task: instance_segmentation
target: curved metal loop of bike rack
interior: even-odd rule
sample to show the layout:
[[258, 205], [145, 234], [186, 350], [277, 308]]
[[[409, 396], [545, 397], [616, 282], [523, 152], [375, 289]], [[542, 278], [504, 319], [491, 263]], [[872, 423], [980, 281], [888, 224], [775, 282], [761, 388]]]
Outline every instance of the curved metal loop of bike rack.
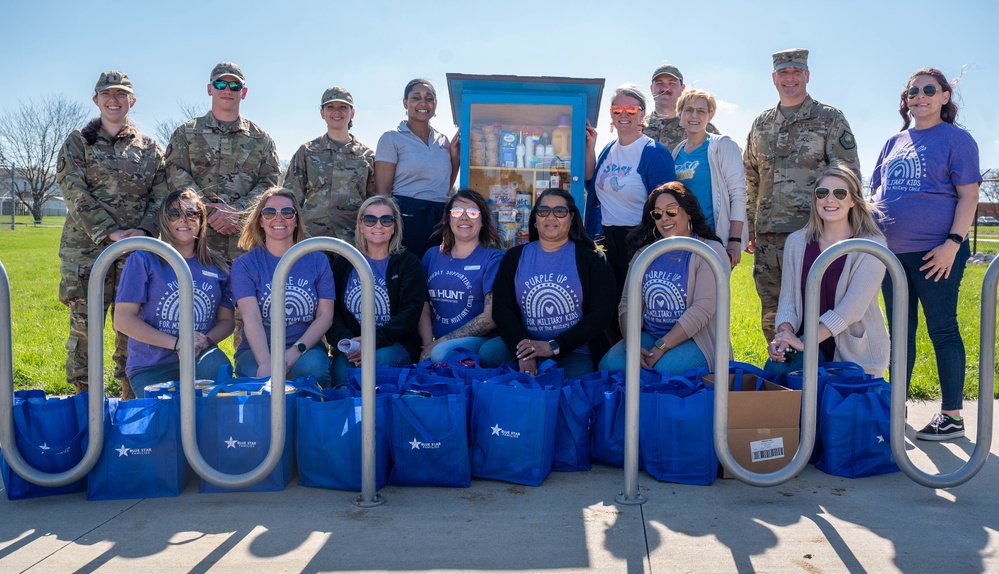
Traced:
[[[688, 237], [674, 237], [655, 242], [634, 260], [629, 271], [626, 284], [626, 291], [629, 301], [635, 302], [643, 300], [641, 290], [645, 272], [651, 263], [661, 255], [673, 251], [689, 251], [705, 260], [711, 269], [715, 279], [717, 296], [715, 317], [716, 341], [730, 341], [730, 289], [729, 276], [718, 254], [704, 242]], [[624, 455], [624, 490], [614, 498], [617, 503], [625, 505], [643, 504], [647, 499], [638, 491], [638, 473], [640, 344], [626, 344], [625, 434]], [[642, 305], [631, 304], [627, 310], [626, 327], [626, 341], [636, 342], [641, 340]], [[714, 371], [717, 381], [727, 381], [729, 372], [729, 346], [716, 344], [714, 359]], [[715, 400], [715, 442], [718, 450], [718, 419], [727, 421], [727, 384], [716, 385]], [[722, 433], [723, 444], [728, 460], [734, 462], [728, 454], [726, 424]]]

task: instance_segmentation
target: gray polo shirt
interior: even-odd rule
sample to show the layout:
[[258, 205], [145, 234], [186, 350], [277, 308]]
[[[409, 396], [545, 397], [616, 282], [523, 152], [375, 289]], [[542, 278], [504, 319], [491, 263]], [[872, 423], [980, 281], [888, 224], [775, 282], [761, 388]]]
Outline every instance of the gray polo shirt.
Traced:
[[378, 141], [375, 161], [392, 163], [396, 165], [393, 187], [393, 195], [429, 201], [446, 202], [450, 188], [451, 165], [450, 152], [450, 142], [447, 137], [431, 128], [428, 145], [411, 131], [404, 120], [396, 130], [385, 132]]

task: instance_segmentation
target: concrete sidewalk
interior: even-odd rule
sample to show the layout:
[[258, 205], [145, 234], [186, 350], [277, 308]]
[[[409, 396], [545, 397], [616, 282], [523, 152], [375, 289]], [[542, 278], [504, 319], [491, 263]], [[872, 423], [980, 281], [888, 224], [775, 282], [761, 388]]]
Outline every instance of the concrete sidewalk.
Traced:
[[[443, 571], [746, 572], [999, 572], [999, 505], [994, 492], [999, 481], [998, 442], [994, 437], [990, 458], [982, 471], [967, 484], [946, 491], [923, 488], [900, 473], [856, 480], [828, 476], [810, 465], [800, 476], [776, 488], [757, 488], [721, 478], [710, 488], [659, 483], [643, 472], [639, 474], [640, 489], [649, 500], [642, 506], [618, 506], [613, 499], [623, 486], [623, 471], [603, 466], [585, 473], [553, 473], [540, 489], [477, 479], [469, 489], [383, 488], [386, 504], [366, 510], [354, 506], [355, 493], [292, 486], [280, 493], [198, 494], [195, 480], [180, 498], [87, 502], [83, 493], [22, 501], [0, 501], [0, 572], [309, 572], [332, 571], [411, 572]], [[912, 428], [926, 424], [937, 404], [909, 403], [909, 456], [922, 470], [952, 472], [974, 449], [977, 404], [966, 403], [969, 437], [951, 443], [911, 443]]]

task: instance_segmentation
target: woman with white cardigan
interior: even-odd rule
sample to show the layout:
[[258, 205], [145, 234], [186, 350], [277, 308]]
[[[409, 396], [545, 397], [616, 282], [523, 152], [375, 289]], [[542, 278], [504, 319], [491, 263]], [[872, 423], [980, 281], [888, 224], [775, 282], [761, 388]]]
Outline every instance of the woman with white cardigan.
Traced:
[[672, 152], [675, 164], [676, 178], [695, 194], [707, 218], [709, 225], [722, 240], [733, 267], [740, 262], [742, 249], [747, 245], [746, 212], [746, 184], [742, 153], [737, 143], [727, 136], [710, 134], [706, 130], [716, 111], [716, 101], [708, 91], [690, 89], [683, 92], [676, 103], [681, 125], [688, 135]]

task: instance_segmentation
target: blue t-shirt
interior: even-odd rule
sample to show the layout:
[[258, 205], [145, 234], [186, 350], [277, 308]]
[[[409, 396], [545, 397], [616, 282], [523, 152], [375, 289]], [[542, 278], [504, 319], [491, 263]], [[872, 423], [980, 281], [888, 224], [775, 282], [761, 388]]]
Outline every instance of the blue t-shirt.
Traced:
[[[305, 255], [293, 264], [286, 285], [285, 321], [286, 327], [286, 346], [289, 347], [297, 341], [314, 320], [320, 299], [336, 300], [334, 282], [328, 258], [322, 253], [313, 252]], [[274, 256], [263, 247], [257, 247], [232, 261], [232, 285], [233, 297], [236, 302], [247, 297], [253, 297], [257, 300], [268, 345], [270, 341], [272, 278], [280, 258]], [[236, 353], [250, 348], [244, 329], [242, 340]]]
[[688, 153], [681, 147], [675, 160], [676, 179], [684, 184], [687, 188], [691, 190], [697, 199], [710, 227], [714, 230], [713, 202], [710, 165], [708, 159], [708, 148], [712, 136], [708, 133], [708, 138], [692, 152]]
[[[386, 275], [389, 257], [377, 261], [365, 255], [373, 274], [375, 289], [375, 321], [376, 327], [383, 327], [391, 318], [391, 309], [386, 284]], [[344, 294], [344, 305], [355, 317], [358, 323], [362, 323], [361, 306], [361, 286], [356, 269], [352, 269], [348, 277], [347, 283]]]
[[462, 326], [483, 312], [485, 294], [491, 292], [503, 251], [478, 245], [469, 256], [463, 259], [454, 259], [437, 248], [426, 251], [422, 262], [427, 276], [428, 296], [431, 305], [434, 337], [439, 338]]
[[687, 290], [691, 252], [687, 251], [665, 253], [654, 260], [647, 269], [644, 276], [642, 290], [645, 309], [643, 316], [643, 330], [656, 339], [666, 335], [675, 325], [687, 308]]
[[[540, 246], [540, 241], [534, 241], [524, 247], [516, 273], [514, 287], [522, 315], [522, 325], [533, 339], [548, 341], [572, 327], [582, 319], [582, 287], [576, 263], [574, 241], [569, 241], [555, 252], [545, 252]], [[563, 351], [588, 352], [585, 345], [577, 349], [568, 349]]]
[[[124, 265], [115, 302], [140, 304], [140, 317], [146, 323], [161, 331], [175, 336], [179, 335], [179, 289], [176, 274], [171, 266], [154, 254], [142, 251], [130, 254]], [[218, 307], [234, 308], [229, 275], [215, 265], [203, 266], [195, 256], [186, 260], [192, 275], [194, 290], [194, 327], [197, 332], [205, 333], [215, 327]], [[157, 367], [179, 362], [177, 355], [173, 350], [150, 345], [129, 337], [126, 370], [128, 376]]]
[[871, 187], [876, 190], [874, 199], [883, 202], [886, 218], [881, 224], [889, 249], [895, 253], [911, 253], [929, 251], [945, 241], [950, 232], [958, 200], [956, 186], [982, 182], [977, 144], [968, 132], [951, 124], [944, 122], [924, 130], [910, 129], [897, 133], [888, 140], [882, 150], [872, 174]]

